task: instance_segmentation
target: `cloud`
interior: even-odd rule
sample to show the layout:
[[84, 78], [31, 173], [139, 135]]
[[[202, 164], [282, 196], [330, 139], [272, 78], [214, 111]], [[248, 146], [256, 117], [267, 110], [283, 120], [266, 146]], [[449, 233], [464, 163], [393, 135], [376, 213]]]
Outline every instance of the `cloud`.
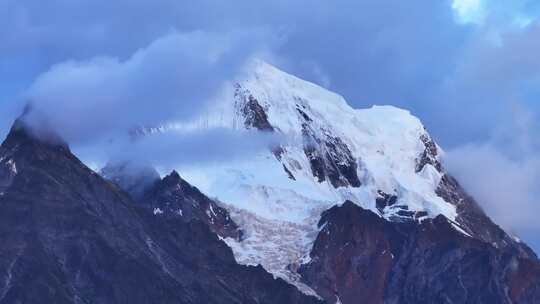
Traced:
[[508, 111], [509, 115], [503, 127], [494, 131], [491, 140], [480, 143], [472, 143], [457, 147], [447, 152], [444, 161], [449, 170], [478, 201], [484, 209], [495, 221], [506, 229], [520, 235], [530, 235], [540, 231], [540, 222], [536, 219], [540, 208], [540, 157], [537, 152], [539, 144], [536, 134], [539, 129], [535, 118], [529, 110], [516, 106]]
[[129, 138], [123, 137], [98, 145], [90, 145], [79, 147], [77, 153], [80, 157], [91, 159], [93, 168], [99, 168], [109, 161], [138, 163], [143, 164], [149, 163], [157, 167], [176, 168], [183, 165], [204, 165], [226, 161], [236, 161], [273, 149], [288, 139], [275, 133], [263, 132], [252, 130], [235, 130], [227, 128], [213, 128], [207, 130], [201, 129], [191, 130], [173, 129]]
[[487, 213], [499, 224], [511, 231], [523, 233], [540, 230], [540, 223], [537, 219], [540, 204], [539, 200], [540, 194], [540, 159], [536, 157], [521, 159], [512, 159], [500, 151], [498, 147], [488, 144], [471, 145], [473, 144], [457, 148], [448, 152], [446, 159], [447, 167], [479, 202]]
[[[530, 140], [530, 134], [540, 130], [528, 116], [536, 117], [540, 112], [540, 68], [537, 56], [540, 52], [539, 4], [533, 0], [482, 0], [480, 7], [481, 22], [469, 23], [457, 22], [454, 1], [348, 0], [289, 0], [233, 1], [202, 0], [194, 2], [170, 0], [141, 1], [123, 0], [64, 1], [60, 0], [0, 0], [0, 99], [2, 122], [8, 121], [21, 107], [20, 93], [34, 101], [34, 123], [39, 130], [45, 125], [56, 128], [72, 142], [103, 141], [136, 124], [150, 124], [195, 115], [223, 81], [234, 75], [245, 59], [262, 49], [272, 63], [297, 76], [313, 81], [341, 94], [356, 108], [376, 104], [390, 104], [407, 108], [420, 117], [442, 146], [450, 147], [450, 164], [460, 179], [477, 178], [465, 183], [471, 193], [485, 196], [486, 210], [492, 201], [495, 210], [505, 205], [489, 195], [484, 185], [474, 183], [483, 180], [498, 189], [506, 189], [491, 178], [496, 172], [491, 167], [508, 172], [519, 184], [509, 183], [527, 197], [519, 199], [531, 208], [536, 189], [528, 182], [536, 178], [529, 168], [536, 168], [537, 144]], [[190, 152], [204, 156], [204, 142], [216, 140], [212, 134], [198, 134], [198, 139], [190, 137], [183, 143], [201, 147]], [[527, 114], [514, 119], [515, 111]], [[483, 172], [491, 174], [483, 178], [477, 175]], [[524, 120], [530, 123], [516, 129]], [[186, 149], [185, 158], [192, 157]]]
[[231, 79], [241, 68], [254, 51], [257, 43], [248, 32], [239, 32], [223, 34], [200, 32], [172, 33], [156, 40], [147, 47], [141, 49], [125, 60], [112, 57], [98, 57], [85, 61], [68, 61], [54, 66], [48, 71], [38, 77], [23, 97], [31, 103], [31, 111], [25, 117], [29, 125], [39, 132], [53, 130], [71, 143], [86, 142], [123, 133], [136, 126], [153, 126], [172, 120], [179, 120], [191, 118], [204, 108], [208, 100], [216, 93], [224, 82]]
[[[497, 94], [487, 95], [493, 88], [487, 75], [503, 74], [491, 72], [489, 61], [481, 65], [475, 63], [476, 58], [483, 58], [484, 52], [492, 53], [493, 63], [512, 61], [512, 53], [496, 55], [491, 42], [501, 32], [515, 31], [515, 35], [525, 35], [524, 41], [538, 41], [533, 35], [520, 33], [527, 29], [508, 28], [509, 21], [524, 16], [534, 21], [539, 7], [533, 0], [504, 1], [496, 0], [481, 1], [488, 17], [483, 24], [469, 25], [456, 22], [455, 1], [338, 0], [334, 2], [301, 0], [296, 1], [274, 0], [251, 1], [241, 0], [231, 3], [223, 1], [203, 0], [192, 3], [171, 0], [139, 1], [119, 0], [72, 1], [50, 0], [46, 5], [37, 0], [18, 1], [12, 0], [0, 0], [0, 67], [10, 73], [0, 73], [0, 83], [7, 83], [11, 86], [0, 94], [0, 99], [10, 99], [31, 84], [34, 78], [54, 65], [70, 60], [80, 62], [104, 55], [124, 63], [136, 52], [173, 30], [179, 33], [204, 32], [219, 36], [263, 27], [268, 35], [254, 33], [249, 40], [264, 41], [273, 63], [296, 75], [318, 83], [344, 95], [356, 108], [374, 104], [391, 104], [409, 109], [421, 117], [432, 132], [447, 146], [488, 137], [494, 124], [482, 114], [487, 111], [493, 118], [500, 114], [500, 99]], [[469, 86], [464, 85], [466, 79], [484, 69], [487, 73]], [[526, 64], [518, 62], [516, 70], [528, 68]], [[252, 45], [246, 41], [237, 51]], [[465, 114], [462, 108], [471, 108]], [[498, 40], [506, 42], [507, 36]]]
[[464, 48], [459, 61], [452, 72], [447, 74], [442, 82], [434, 89], [429, 97], [430, 103], [415, 105], [423, 108], [423, 117], [428, 126], [443, 143], [448, 146], [460, 145], [473, 141], [486, 141], [490, 139], [494, 130], [507, 122], [508, 110], [516, 106], [525, 107], [530, 113], [540, 113], [539, 100], [540, 96], [538, 88], [540, 84], [540, 66], [535, 56], [540, 52], [540, 25], [535, 23], [517, 31], [500, 32], [496, 36], [492, 36], [480, 29]]
[[483, 11], [484, 7], [481, 0], [454, 0], [452, 6], [456, 11], [460, 22], [469, 23], [476, 23], [483, 22], [485, 17]]
[[[259, 33], [252, 36], [256, 43], [265, 40], [275, 63], [291, 73], [326, 86], [342, 94], [356, 106], [387, 103], [409, 107], [419, 100], [425, 100], [424, 96], [452, 67], [470, 29], [455, 23], [450, 1], [421, 2], [417, 1], [376, 0], [298, 1], [272, 0], [252, 1], [242, 0], [231, 3], [223, 1], [203, 0], [191, 3], [171, 0], [141, 1], [71, 1], [51, 0], [45, 4], [38, 0], [17, 1], [13, 0], [0, 0], [0, 35], [3, 39], [0, 48], [0, 63], [12, 70], [24, 71], [23, 80], [10, 90], [15, 95], [35, 78], [53, 65], [70, 60], [87, 61], [98, 56], [107, 56], [122, 62], [129, 60], [133, 53], [173, 30], [180, 33], [198, 31], [219, 36], [249, 29], [263, 28], [274, 37], [260, 37]], [[10, 75], [1, 73], [0, 81], [11, 79]], [[14, 58], [24, 58], [14, 67]]]
[[[392, 104], [413, 109], [415, 113], [423, 114], [419, 105], [452, 68], [470, 29], [455, 22], [450, 2], [407, 2], [392, 0], [339, 0], [335, 2], [299, 0], [294, 2], [282, 0], [257, 2], [242, 0], [233, 3], [211, 0], [203, 0], [188, 4], [172, 0], [140, 1], [117, 0], [112, 2], [103, 0], [71, 2], [52, 0], [45, 5], [37, 0], [20, 1], [0, 0], [0, 36], [4, 37], [0, 52], [0, 66], [5, 65], [11, 71], [24, 71], [14, 86], [3, 95], [8, 99], [24, 89], [37, 106], [34, 113], [42, 112], [45, 122], [60, 130], [71, 142], [106, 136], [112, 130], [122, 129], [131, 124], [166, 120], [172, 114], [183, 116], [198, 108], [195, 102], [201, 103], [219, 82], [233, 74], [239, 64], [251, 51], [263, 48], [271, 62], [291, 73], [323, 85], [342, 94], [356, 107], [378, 104]], [[213, 65], [205, 61], [209, 53], [223, 51], [225, 56]], [[13, 78], [7, 73], [0, 73], [0, 83]], [[171, 83], [173, 76], [180, 86], [175, 88]], [[63, 112], [60, 119], [53, 115]], [[13, 58], [24, 58], [19, 63]], [[195, 87], [203, 88], [193, 93]]]

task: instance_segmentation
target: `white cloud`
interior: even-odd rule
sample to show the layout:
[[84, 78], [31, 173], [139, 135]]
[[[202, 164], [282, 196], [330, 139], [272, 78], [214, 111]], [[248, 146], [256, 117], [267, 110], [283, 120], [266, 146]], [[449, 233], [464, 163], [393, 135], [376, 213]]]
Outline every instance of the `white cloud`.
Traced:
[[483, 6], [481, 0], [453, 0], [452, 6], [457, 13], [458, 21], [465, 23], [482, 23], [484, 19], [484, 11]]
[[31, 102], [31, 111], [26, 117], [29, 124], [37, 131], [55, 130], [70, 143], [98, 139], [122, 132], [139, 125], [156, 125], [172, 120], [188, 119], [204, 108], [205, 104], [220, 88], [223, 83], [235, 75], [256, 49], [257, 41], [250, 32], [210, 33], [197, 31], [185, 33], [173, 33], [157, 39], [148, 46], [139, 50], [125, 60], [112, 57], [98, 57], [84, 61], [69, 61], [53, 66], [50, 70], [39, 76], [24, 96]]
[[464, 145], [450, 150], [445, 154], [445, 162], [448, 169], [477, 200], [488, 215], [492, 217], [496, 223], [501, 225], [506, 229], [520, 235], [529, 235], [540, 231], [540, 221], [538, 221], [538, 212], [540, 208], [540, 157], [537, 152], [539, 146], [536, 138], [537, 130], [536, 120], [530, 110], [514, 104], [507, 112], [507, 117], [494, 132], [491, 140], [481, 143]]
[[538, 231], [540, 224], [538, 216], [540, 193], [540, 160], [536, 157], [518, 160], [508, 157], [495, 146], [488, 144], [466, 145], [448, 152], [446, 158], [447, 167], [479, 202], [487, 213], [499, 224], [508, 230], [523, 233], [533, 230]]

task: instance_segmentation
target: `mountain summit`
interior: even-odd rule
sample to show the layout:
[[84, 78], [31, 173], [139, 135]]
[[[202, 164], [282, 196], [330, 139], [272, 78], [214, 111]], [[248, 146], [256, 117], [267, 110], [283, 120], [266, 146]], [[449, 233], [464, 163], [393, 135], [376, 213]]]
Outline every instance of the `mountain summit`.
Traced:
[[218, 128], [275, 133], [287, 139], [278, 146], [245, 158], [179, 168], [163, 178], [152, 168], [137, 164], [110, 164], [98, 175], [76, 158], [65, 143], [56, 137], [30, 132], [21, 119], [17, 121], [0, 147], [0, 236], [3, 242], [0, 248], [0, 303], [343, 303], [487, 303], [540, 303], [540, 262], [529, 247], [493, 223], [476, 202], [445, 169], [442, 160], [443, 152], [419, 121], [407, 111], [388, 106], [359, 110], [351, 108], [340, 96], [283, 72], [257, 60], [197, 120], [160, 127], [188, 130]]
[[[187, 166], [179, 169], [187, 180], [227, 205], [232, 217], [244, 232], [244, 240], [226, 239], [239, 262], [247, 264], [262, 264], [266, 269], [296, 285], [306, 293], [316, 292], [330, 302], [355, 303], [364, 295], [367, 303], [424, 303], [444, 302], [461, 303], [462, 299], [445, 293], [444, 277], [434, 278], [433, 284], [442, 284], [436, 296], [428, 296], [427, 285], [417, 286], [415, 280], [397, 283], [392, 280], [410, 273], [402, 268], [419, 259], [434, 259], [417, 269], [418, 273], [429, 276], [433, 268], [450, 269], [466, 262], [469, 252], [453, 252], [450, 248], [423, 256], [409, 251], [419, 240], [410, 235], [415, 235], [423, 240], [422, 232], [433, 226], [429, 239], [434, 247], [439, 245], [437, 238], [449, 237], [457, 249], [472, 243], [479, 247], [487, 246], [482, 255], [493, 249], [491, 259], [509, 259], [497, 267], [514, 269], [517, 260], [537, 265], [536, 256], [526, 245], [509, 235], [490, 220], [476, 202], [445, 169], [442, 160], [444, 152], [435, 142], [419, 120], [407, 111], [389, 106], [374, 106], [368, 109], [352, 109], [341, 96], [291, 75], [261, 61], [254, 61], [202, 116], [188, 124], [171, 125], [171, 128], [205, 129], [226, 128], [277, 133], [289, 139], [280, 146], [248, 158], [193, 168]], [[510, 298], [508, 282], [501, 278], [488, 296], [484, 293], [474, 297], [476, 303], [490, 303], [491, 299]], [[391, 288], [415, 288], [421, 297], [413, 298]], [[393, 258], [379, 265], [370, 256], [384, 252]], [[384, 242], [385, 238], [392, 244], [389, 248], [372, 250], [370, 242]], [[478, 277], [470, 277], [463, 289], [472, 290], [482, 287], [473, 283]], [[346, 225], [340, 208], [346, 209], [356, 220]], [[446, 254], [455, 255], [447, 266], [435, 261]], [[488, 271], [478, 260], [470, 262], [469, 269]], [[369, 221], [380, 227], [382, 231], [364, 225], [361, 221]], [[466, 275], [457, 270], [447, 274], [458, 278]], [[346, 246], [353, 246], [353, 251], [343, 251]], [[529, 288], [536, 289], [538, 279]], [[350, 290], [365, 290], [356, 294]]]

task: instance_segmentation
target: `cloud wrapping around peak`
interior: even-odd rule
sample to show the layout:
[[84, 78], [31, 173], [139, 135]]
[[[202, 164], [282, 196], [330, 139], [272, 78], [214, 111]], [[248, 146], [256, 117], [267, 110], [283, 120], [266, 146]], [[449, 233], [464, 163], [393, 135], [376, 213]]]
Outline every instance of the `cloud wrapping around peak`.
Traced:
[[227, 128], [214, 128], [206, 130], [185, 131], [172, 129], [164, 132], [151, 134], [143, 136], [129, 142], [123, 142], [110, 146], [108, 156], [114, 159], [124, 159], [141, 163], [148, 162], [158, 166], [173, 167], [188, 164], [192, 165], [217, 162], [241, 160], [259, 153], [271, 150], [287, 140], [284, 136], [269, 132], [261, 132], [254, 130], [235, 130]]
[[254, 130], [238, 130], [227, 128], [214, 128], [208, 129], [185, 130], [181, 129], [167, 129], [133, 137], [118, 137], [111, 141], [88, 145], [80, 145], [76, 147], [75, 152], [81, 158], [87, 160], [88, 165], [97, 171], [110, 162], [117, 163], [147, 164], [159, 168], [164, 168], [168, 171], [184, 166], [200, 166], [218, 164], [225, 161], [230, 162], [240, 161], [258, 154], [272, 150], [293, 139], [271, 132], [261, 132]]
[[540, 222], [536, 219], [540, 208], [540, 157], [538, 153], [540, 146], [540, 142], [537, 137], [538, 121], [529, 109], [516, 106], [507, 110], [508, 116], [505, 122], [494, 132], [490, 140], [478, 143], [470, 143], [453, 148], [445, 154], [445, 166], [476, 199], [485, 211], [489, 215], [502, 227], [518, 235], [533, 235], [540, 230]]
[[457, 148], [448, 152], [446, 158], [446, 163], [448, 167], [469, 192], [475, 197], [486, 212], [502, 227], [519, 235], [540, 230], [540, 223], [537, 219], [539, 207], [540, 187], [540, 159], [536, 157], [521, 159], [513, 159], [504, 154], [495, 146], [488, 144], [481, 144], [475, 145], [471, 144]]
[[[442, 146], [450, 148], [450, 167], [470, 191], [478, 196], [489, 214], [503, 214], [499, 206], [509, 206], [497, 197], [509, 201], [515, 188], [527, 197], [514, 197], [527, 205], [507, 210], [512, 213], [529, 208], [537, 213], [535, 175], [539, 155], [536, 143], [530, 141], [531, 134], [539, 134], [540, 127], [524, 114], [514, 118], [514, 109], [522, 109], [534, 119], [540, 112], [540, 67], [537, 58], [540, 51], [540, 6], [537, 0], [481, 0], [479, 7], [480, 22], [460, 23], [454, 1], [351, 0], [287, 0], [235, 1], [203, 0], [191, 2], [172, 0], [137, 1], [127, 0], [85, 0], [75, 1], [53, 0], [0, 0], [0, 128], [4, 133], [27, 100], [31, 100], [34, 106], [29, 121], [38, 130], [53, 128], [73, 144], [86, 145], [96, 142], [99, 150], [106, 139], [127, 140], [119, 135], [135, 125], [154, 125], [174, 119], [190, 118], [202, 109], [224, 81], [230, 80], [253, 54], [265, 53], [271, 62], [289, 73], [324, 86], [342, 95], [355, 107], [388, 104], [406, 108], [419, 117]], [[202, 147], [192, 150], [184, 148], [182, 157], [203, 162], [204, 142], [219, 139], [215, 134], [201, 133], [180, 142]], [[512, 180], [502, 185], [492, 177], [499, 170], [506, 171]], [[501, 195], [489, 195], [487, 188], [505, 189]], [[240, 149], [226, 154], [242, 153], [243, 144]], [[255, 151], [259, 148], [244, 148], [244, 151]]]
[[137, 126], [154, 126], [174, 119], [179, 120], [191, 118], [204, 108], [223, 83], [231, 79], [241, 68], [255, 50], [251, 34], [246, 32], [224, 35], [200, 32], [172, 33], [158, 39], [148, 46], [139, 50], [126, 60], [110, 57], [98, 57], [85, 61], [69, 61], [56, 65], [40, 76], [26, 92], [25, 97], [31, 103], [31, 112], [25, 116], [28, 124], [38, 131], [49, 128], [56, 131], [69, 142], [74, 143], [105, 137], [124, 132]]

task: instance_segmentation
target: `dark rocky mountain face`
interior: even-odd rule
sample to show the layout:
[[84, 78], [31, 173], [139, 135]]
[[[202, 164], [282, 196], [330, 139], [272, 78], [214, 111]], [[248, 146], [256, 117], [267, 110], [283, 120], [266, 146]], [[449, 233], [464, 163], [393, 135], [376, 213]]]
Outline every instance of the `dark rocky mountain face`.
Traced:
[[540, 303], [540, 264], [536, 258], [523, 255], [515, 245], [509, 245], [504, 249], [458, 231], [449, 220], [442, 216], [416, 223], [387, 221], [377, 215], [350, 202], [346, 202], [340, 207], [334, 207], [324, 212], [319, 223], [321, 229], [311, 252], [311, 261], [300, 269], [303, 279], [331, 304], [339, 300], [344, 303]]
[[[517, 241], [490, 220], [477, 203], [444, 168], [439, 159], [439, 149], [426, 132], [420, 139], [425, 148], [417, 159], [416, 172], [421, 172], [426, 165], [430, 165], [443, 175], [436, 192], [444, 200], [456, 206], [458, 215], [454, 223], [442, 215], [430, 220], [426, 212], [409, 210], [407, 206], [398, 204], [398, 195], [379, 191], [375, 206], [380, 214], [365, 210], [350, 201], [339, 207], [334, 207], [324, 212], [319, 223], [320, 231], [310, 253], [311, 261], [301, 266], [299, 272], [305, 282], [330, 303], [540, 303], [540, 263], [532, 250], [524, 243]], [[387, 221], [382, 216], [388, 211], [397, 209]]]
[[162, 216], [173, 216], [178, 217], [187, 222], [194, 220], [200, 221], [206, 224], [213, 232], [222, 237], [231, 237], [239, 240], [242, 236], [242, 232], [237, 225], [231, 218], [228, 211], [202, 193], [195, 187], [183, 180], [177, 172], [173, 172], [156, 183], [146, 193], [142, 200], [143, 203], [152, 205], [154, 214]]
[[114, 182], [121, 188], [130, 194], [141, 206], [149, 209], [154, 215], [164, 217], [177, 217], [186, 222], [197, 220], [203, 222], [214, 232], [223, 238], [230, 237], [241, 240], [242, 233], [238, 226], [231, 218], [227, 210], [223, 208], [216, 202], [205, 195], [196, 188], [181, 178], [178, 172], [174, 171], [167, 176], [161, 179], [155, 169], [147, 165], [142, 165], [123, 162], [117, 164], [113, 163], [108, 164], [101, 172], [103, 176]]
[[468, 195], [464, 189], [460, 185], [455, 178], [448, 174], [445, 174], [442, 179], [437, 190], [437, 194], [444, 199], [456, 206], [458, 213], [457, 221], [459, 222], [463, 229], [477, 238], [502, 250], [517, 251], [521, 256], [533, 259], [537, 258], [535, 253], [525, 244], [521, 242], [517, 242], [513, 239], [502, 229], [493, 222], [484, 212], [472, 196]]
[[318, 303], [316, 299], [302, 294], [282, 280], [276, 280], [260, 267], [248, 267], [237, 264], [230, 249], [211, 231], [206, 223], [196, 219], [187, 222], [179, 217], [155, 216], [149, 209], [132, 200], [129, 195], [85, 166], [73, 155], [65, 144], [45, 142], [35, 138], [18, 122], [0, 147], [0, 238], [2, 242], [0, 249], [0, 303]]
[[435, 169], [441, 173], [442, 177], [436, 190], [436, 194], [447, 202], [456, 206], [458, 215], [456, 219], [462, 229], [474, 237], [484, 242], [491, 244], [497, 248], [504, 250], [517, 251], [521, 256], [533, 259], [537, 258], [533, 251], [524, 243], [517, 242], [491, 220], [482, 209], [473, 197], [469, 195], [456, 179], [446, 172], [443, 166], [439, 160], [439, 153], [437, 145], [434, 142], [427, 134], [420, 137], [420, 141], [423, 143], [425, 148], [422, 154], [418, 157], [417, 162], [416, 171], [419, 172], [428, 164], [432, 165]]

